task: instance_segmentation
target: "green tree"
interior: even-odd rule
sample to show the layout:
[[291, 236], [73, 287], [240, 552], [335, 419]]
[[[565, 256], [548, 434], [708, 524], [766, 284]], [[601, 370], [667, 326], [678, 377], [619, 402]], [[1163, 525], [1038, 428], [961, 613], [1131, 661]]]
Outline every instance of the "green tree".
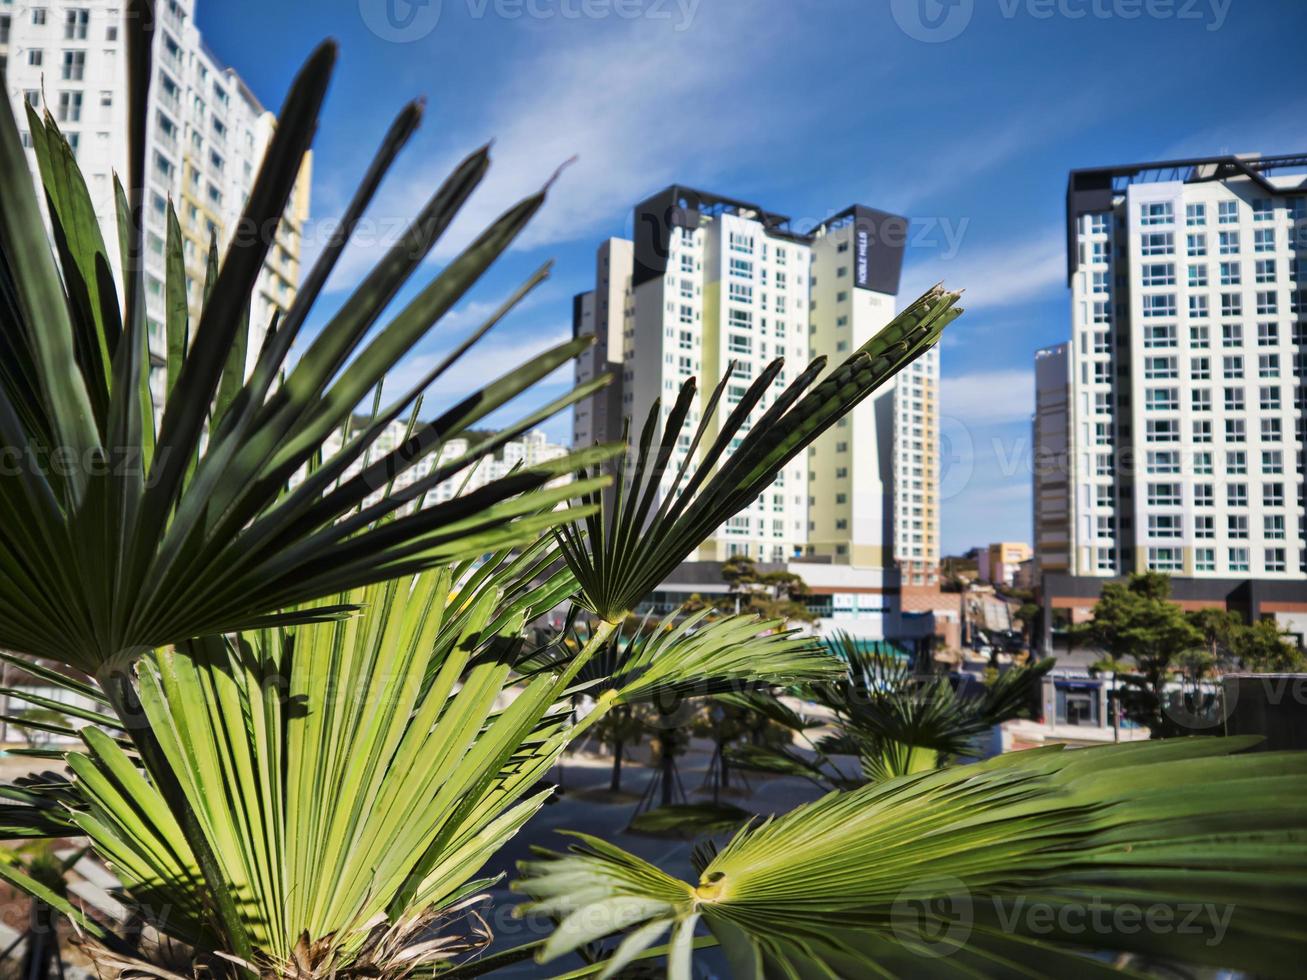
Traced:
[[1259, 621], [1238, 631], [1233, 638], [1232, 653], [1244, 670], [1262, 673], [1289, 672], [1301, 672], [1307, 669], [1307, 654], [1282, 634], [1276, 621], [1268, 618]]
[[768, 619], [778, 618], [790, 622], [814, 623], [819, 617], [809, 610], [807, 603], [810, 592], [802, 576], [787, 570], [759, 571], [753, 558], [744, 554], [728, 558], [723, 564], [722, 576], [729, 588], [729, 594], [720, 600], [719, 607], [729, 611], [752, 611]]
[[1119, 691], [1124, 711], [1133, 721], [1148, 727], [1153, 737], [1160, 738], [1185, 733], [1167, 713], [1167, 688], [1184, 668], [1193, 666], [1193, 660], [1187, 659], [1203, 642], [1202, 633], [1170, 598], [1170, 578], [1163, 574], [1148, 572], [1132, 575], [1126, 583], [1107, 583], [1103, 588], [1090, 620], [1082, 629], [1086, 638], [1103, 649], [1114, 662], [1130, 664], [1131, 672], [1120, 675], [1124, 687]]

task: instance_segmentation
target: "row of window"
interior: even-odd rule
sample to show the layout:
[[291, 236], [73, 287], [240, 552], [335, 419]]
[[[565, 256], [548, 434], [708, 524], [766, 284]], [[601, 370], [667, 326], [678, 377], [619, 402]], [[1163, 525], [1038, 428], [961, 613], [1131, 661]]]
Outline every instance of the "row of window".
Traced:
[[[1175, 387], [1149, 388], [1145, 390], [1145, 410], [1152, 412], [1179, 411], [1181, 406], [1180, 388]], [[1284, 405], [1281, 386], [1258, 386], [1257, 409], [1263, 412], [1280, 410]], [[1223, 392], [1223, 407], [1226, 412], [1242, 412], [1248, 408], [1247, 391], [1244, 387], [1224, 387]], [[1190, 390], [1190, 407], [1193, 412], [1203, 413], [1213, 411], [1212, 388], [1195, 388]]]
[[[1147, 226], [1174, 224], [1176, 219], [1173, 202], [1142, 202], [1139, 209], [1140, 224]], [[1274, 220], [1276, 201], [1271, 197], [1258, 197], [1249, 202], [1249, 211], [1254, 222], [1267, 222]], [[1217, 201], [1216, 214], [1217, 223], [1223, 225], [1239, 223], [1241, 201], [1236, 200]], [[1189, 227], [1202, 227], [1208, 224], [1208, 208], [1206, 202], [1192, 202], [1185, 205], [1185, 224]], [[1295, 221], [1307, 219], [1307, 197], [1293, 197], [1284, 199], [1285, 214], [1288, 218]]]
[[[1148, 549], [1147, 562], [1149, 571], [1179, 572], [1184, 570], [1183, 551], [1178, 548], [1155, 547]], [[1263, 556], [1264, 562], [1262, 570], [1266, 572], [1285, 572], [1289, 568], [1286, 548], [1272, 547], [1264, 549]], [[1226, 553], [1228, 572], [1251, 572], [1249, 548], [1244, 547], [1230, 547]], [[1200, 572], [1212, 572], [1217, 570], [1215, 548], [1194, 548], [1194, 570]], [[1106, 549], [1106, 554], [1100, 555], [1099, 570], [1112, 570], [1115, 566], [1114, 549]]]

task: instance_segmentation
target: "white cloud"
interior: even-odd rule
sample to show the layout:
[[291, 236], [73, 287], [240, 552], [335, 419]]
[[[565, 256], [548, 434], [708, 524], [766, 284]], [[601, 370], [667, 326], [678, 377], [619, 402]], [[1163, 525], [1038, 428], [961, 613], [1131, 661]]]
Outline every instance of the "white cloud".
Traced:
[[1034, 376], [1032, 370], [1002, 369], [945, 377], [941, 384], [940, 411], [944, 417], [957, 420], [965, 425], [983, 425], [1028, 422], [1034, 407]]
[[948, 287], [965, 289], [962, 305], [972, 311], [989, 310], [1028, 301], [1056, 298], [1065, 285], [1065, 236], [1060, 226], [1033, 239], [1026, 236], [1017, 243], [986, 243], [980, 246], [965, 238], [954, 258], [934, 257], [914, 264], [905, 271], [900, 295], [906, 298], [915, 297], [941, 279]]
[[[424, 407], [423, 416], [429, 416], [436, 402], [444, 404], [455, 398], [473, 393], [485, 385], [571, 338], [571, 330], [549, 328], [509, 337], [492, 332], [458, 360], [428, 391], [435, 402]], [[420, 381], [424, 375], [435, 368], [449, 354], [451, 347], [417, 353], [406, 358], [387, 377], [385, 389], [389, 397], [395, 397]], [[572, 363], [568, 362], [538, 383], [545, 384], [571, 376]]]
[[[468, 150], [493, 137], [491, 171], [435, 251], [435, 259], [446, 260], [514, 202], [538, 190], [559, 165], [576, 158], [551, 189], [548, 201], [516, 243], [526, 249], [562, 241], [591, 239], [621, 218], [635, 201], [669, 183], [711, 181], [721, 165], [765, 149], [774, 135], [774, 115], [780, 108], [777, 98], [739, 98], [741, 90], [757, 88], [756, 66], [785, 41], [784, 11], [759, 20], [746, 4], [704, 4], [690, 29], [679, 33], [658, 20], [636, 20], [609, 31], [553, 36], [515, 64], [513, 72], [483, 99], [490, 111], [474, 132], [420, 132], [406, 158], [424, 160], [420, 165], [399, 166], [380, 193], [374, 214], [393, 226], [411, 214]], [[350, 247], [333, 277], [332, 288], [349, 281], [374, 261], [382, 246], [375, 242]]]

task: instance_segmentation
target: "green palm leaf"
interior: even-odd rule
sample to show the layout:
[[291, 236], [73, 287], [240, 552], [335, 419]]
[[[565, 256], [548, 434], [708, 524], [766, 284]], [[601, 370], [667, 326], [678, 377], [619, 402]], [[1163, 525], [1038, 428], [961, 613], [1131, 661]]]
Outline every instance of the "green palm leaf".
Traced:
[[[1208, 738], [1064, 751], [1060, 747], [1019, 753], [836, 793], [741, 833], [702, 866], [698, 885], [685, 884], [622, 850], [584, 835], [570, 854], [525, 863], [519, 887], [533, 898], [528, 910], [564, 917], [539, 956], [545, 962], [599, 936], [624, 931], [627, 955], [650, 946], [671, 931], [668, 976], [689, 977], [689, 942], [700, 920], [724, 948], [736, 976], [1029, 976], [1064, 970], [1080, 976], [1113, 970], [1108, 962], [1083, 955], [1095, 951], [1126, 952], [1289, 977], [1297, 971], [1307, 938], [1302, 922], [1307, 850], [1301, 831], [1307, 812], [1307, 760], [1300, 753], [1231, 755], [1256, 740]], [[1140, 928], [1145, 911], [1173, 928]], [[1175, 928], [1193, 912], [1198, 935]]]
[[[10, 109], [0, 109], [0, 175], [7, 192], [0, 220], [0, 439], [32, 463], [0, 477], [0, 503], [8, 516], [0, 530], [0, 647], [68, 664], [104, 681], [146, 650], [203, 635], [333, 614], [330, 609], [290, 614], [288, 608], [394, 576], [528, 542], [568, 515], [549, 509], [569, 496], [599, 490], [599, 481], [526, 497], [579, 466], [600, 464], [607, 449], [521, 470], [462, 499], [415, 510], [430, 488], [467, 470], [507, 440], [607, 383], [601, 378], [522, 416], [490, 441], [399, 491], [395, 480], [578, 353], [589, 341], [569, 341], [494, 381], [414, 430], [398, 449], [379, 455], [373, 447], [387, 425], [410, 411], [424, 390], [455, 371], [462, 355], [547, 275], [543, 268], [413, 388], [379, 407], [373, 422], [323, 459], [323, 444], [345, 428], [357, 405], [468, 290], [542, 206], [544, 191], [510, 208], [387, 320], [382, 317], [480, 182], [490, 163], [484, 148], [470, 155], [420, 210], [412, 225], [292, 364], [290, 350], [382, 178], [418, 124], [422, 110], [414, 103], [397, 117], [349, 208], [284, 318], [270, 329], [249, 378], [243, 376], [250, 296], [268, 250], [268, 236], [237, 236], [221, 257], [214, 251], [199, 322], [187, 323], [180, 234], [168, 217], [166, 397], [157, 410], [150, 404], [140, 251], [140, 202], [118, 193], [124, 282], [114, 283], [105, 244], [72, 151], [52, 119], [28, 118], [49, 208], [55, 248], [51, 251]], [[311, 141], [336, 53], [328, 43], [317, 50], [294, 81], [241, 220], [241, 227], [272, 228], [279, 221]], [[132, 0], [128, 25], [133, 103], [143, 109], [154, 21], [146, 0]], [[133, 119], [133, 160], [143, 159], [144, 121]]]
[[673, 457], [696, 395], [694, 378], [685, 383], [663, 424], [661, 402], [653, 403], [637, 444], [618, 458], [618, 484], [612, 491], [583, 498], [595, 511], [585, 518], [557, 530], [564, 556], [579, 582], [582, 603], [604, 621], [619, 622], [717, 527], [757, 497], [783, 466], [850, 409], [936, 342], [943, 329], [963, 311], [955, 306], [960, 294], [936, 286], [909, 306], [872, 339], [818, 382], [825, 368], [825, 358], [815, 358], [788, 387], [775, 396], [733, 451], [727, 452], [755, 408], [761, 408], [784, 364], [779, 358], [764, 369], [735, 408], [723, 418], [716, 417], [720, 400], [733, 371], [731, 367], [708, 399], [682, 464], [673, 468]]

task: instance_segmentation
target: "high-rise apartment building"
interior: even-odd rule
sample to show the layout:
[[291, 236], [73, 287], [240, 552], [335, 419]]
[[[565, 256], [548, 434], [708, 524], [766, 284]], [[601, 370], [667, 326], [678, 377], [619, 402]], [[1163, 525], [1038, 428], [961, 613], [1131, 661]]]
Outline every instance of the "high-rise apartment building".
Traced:
[[[1068, 280], [1072, 296], [1072, 338], [1063, 362], [1042, 351], [1041, 398], [1064, 384], [1068, 392], [1065, 578], [1094, 580], [1148, 569], [1172, 574], [1180, 599], [1201, 603], [1242, 592], [1253, 614], [1267, 602], [1304, 603], [1307, 555], [1304, 539], [1304, 416], [1307, 405], [1307, 285], [1301, 269], [1307, 246], [1307, 154], [1288, 157], [1227, 156], [1076, 171], [1070, 175], [1067, 199]], [[1055, 567], [1053, 554], [1042, 553], [1041, 565]]]
[[[735, 364], [722, 401], [728, 412], [769, 362], [783, 355], [784, 369], [745, 425], [744, 433], [814, 356], [826, 355], [832, 369], [893, 318], [908, 220], [861, 206], [850, 207], [808, 231], [795, 230], [787, 217], [743, 201], [673, 185], [634, 207], [634, 242], [611, 238], [598, 249], [596, 288], [575, 298], [574, 332], [597, 334], [596, 347], [576, 367], [579, 382], [607, 369], [617, 375], [612, 389], [576, 407], [574, 442], [587, 445], [602, 433], [619, 436], [623, 418], [630, 418], [635, 439], [655, 399], [661, 399], [663, 420], [686, 378], [698, 377], [699, 391], [669, 470], [673, 474], [691, 448], [691, 434], [716, 383]], [[939, 550], [937, 492], [938, 351], [932, 350], [861, 404], [784, 469], [765, 492], [701, 545], [694, 560], [718, 562], [739, 554], [766, 562], [803, 561], [858, 568], [903, 570], [916, 585], [934, 581]], [[880, 611], [884, 587], [868, 586]]]
[[[152, 351], [162, 353], [164, 346], [164, 258], [169, 200], [176, 209], [182, 235], [192, 327], [198, 317], [211, 234], [223, 250], [235, 234], [271, 234], [275, 236], [251, 303], [251, 364], [273, 313], [288, 309], [298, 283], [302, 232], [309, 210], [310, 160], [307, 156], [285, 216], [276, 229], [239, 229], [239, 218], [276, 122], [243, 82], [206, 47], [194, 23], [195, 0], [160, 0], [154, 45], [144, 193], [144, 228], [146, 307]], [[127, 181], [127, 95], [124, 5], [116, 0], [0, 0], [0, 65], [25, 146], [32, 146], [23, 103], [52, 115], [74, 149], [107, 242], [117, 240], [112, 175]], [[118, 273], [119, 249], [106, 249]]]

